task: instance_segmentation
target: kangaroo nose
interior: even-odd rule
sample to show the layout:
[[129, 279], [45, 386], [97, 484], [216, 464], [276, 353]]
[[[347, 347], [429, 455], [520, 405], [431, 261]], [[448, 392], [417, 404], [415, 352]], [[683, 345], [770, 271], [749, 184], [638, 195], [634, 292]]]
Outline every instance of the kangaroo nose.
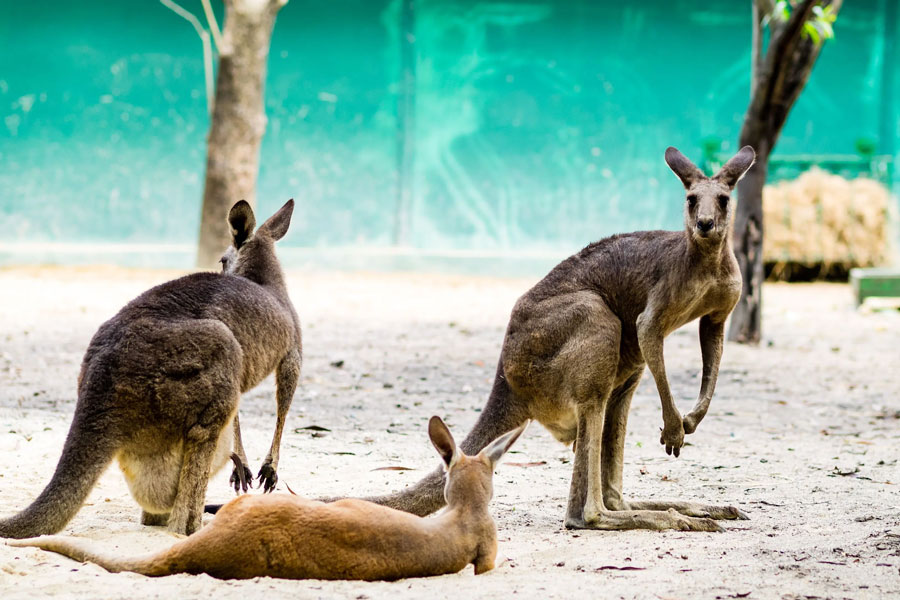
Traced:
[[698, 229], [703, 232], [709, 232], [712, 228], [714, 224], [714, 220], [709, 218], [705, 219], [698, 219], [696, 224]]

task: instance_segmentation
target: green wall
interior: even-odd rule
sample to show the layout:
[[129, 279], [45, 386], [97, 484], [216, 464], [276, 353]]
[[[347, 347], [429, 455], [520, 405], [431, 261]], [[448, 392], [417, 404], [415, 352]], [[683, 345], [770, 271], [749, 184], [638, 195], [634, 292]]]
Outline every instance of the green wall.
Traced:
[[[665, 146], [675, 145], [699, 161], [704, 138], [719, 138], [734, 148], [749, 93], [750, 3], [653, 0], [632, 3], [579, 0], [496, 2], [449, 0], [379, 0], [290, 1], [279, 16], [273, 37], [266, 97], [269, 127], [263, 144], [258, 198], [264, 214], [293, 196], [299, 205], [286, 245], [323, 248], [341, 246], [389, 247], [398, 242], [428, 251], [569, 251], [609, 233], [640, 228], [677, 228], [680, 224], [680, 185], [661, 160]], [[186, 247], [194, 242], [198, 225], [208, 125], [200, 40], [189, 24], [153, 0], [48, 0], [38, 3], [0, 2], [0, 220], [5, 242], [166, 243]], [[846, 1], [835, 31], [786, 127], [776, 152], [852, 154], [858, 138], [871, 138], [893, 152], [897, 130], [896, 111], [883, 107], [883, 88], [886, 3], [897, 0]], [[183, 5], [202, 16], [199, 0], [183, 0]]]

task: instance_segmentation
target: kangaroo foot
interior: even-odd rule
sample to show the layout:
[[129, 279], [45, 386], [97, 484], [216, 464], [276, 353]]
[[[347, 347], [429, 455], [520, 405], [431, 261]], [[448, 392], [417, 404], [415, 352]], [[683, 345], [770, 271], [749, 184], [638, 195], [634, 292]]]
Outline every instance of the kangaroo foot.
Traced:
[[683, 515], [691, 517], [706, 518], [717, 520], [749, 520], [748, 515], [735, 506], [709, 505], [699, 503], [676, 501], [632, 501], [628, 503], [628, 509], [635, 510], [664, 511], [674, 510]]
[[627, 530], [635, 529], [693, 531], [718, 532], [724, 531], [713, 519], [692, 517], [683, 515], [672, 509], [667, 510], [649, 510], [601, 511], [595, 514], [586, 514], [584, 518], [580, 519], [569, 517], [564, 524], [567, 529]]
[[216, 514], [222, 508], [223, 504], [206, 504], [204, 507], [204, 513], [211, 514]]
[[188, 536], [194, 533], [200, 528], [202, 515], [191, 515], [186, 511], [175, 508], [169, 518], [167, 526], [167, 530], [172, 533]]
[[149, 513], [146, 511], [142, 511], [141, 518], [141, 524], [147, 526], [166, 526], [169, 519], [169, 514], [161, 514]]
[[252, 471], [247, 467], [236, 453], [231, 453], [231, 459], [234, 464], [234, 469], [228, 482], [233, 486], [235, 493], [247, 492], [253, 479]]
[[273, 491], [278, 481], [278, 476], [274, 468], [271, 463], [266, 463], [262, 465], [257, 477], [259, 481], [259, 486], [263, 487], [264, 493], [268, 493]]

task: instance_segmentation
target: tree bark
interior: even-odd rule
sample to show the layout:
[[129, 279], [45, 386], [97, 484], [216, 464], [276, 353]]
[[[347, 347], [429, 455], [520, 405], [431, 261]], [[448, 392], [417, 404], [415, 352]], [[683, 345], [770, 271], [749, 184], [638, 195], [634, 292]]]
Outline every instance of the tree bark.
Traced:
[[267, 121], [264, 108], [264, 87], [272, 32], [277, 12], [288, 0], [225, 0], [225, 16], [216, 83], [215, 98], [207, 144], [207, 161], [197, 258], [197, 267], [206, 269], [214, 267], [232, 239], [227, 219], [229, 208], [242, 198], [255, 207], [255, 191], [259, 162], [259, 151]]
[[[752, 72], [753, 86], [750, 103], [742, 126], [738, 146], [751, 145], [757, 151], [757, 161], [737, 185], [738, 201], [734, 227], [733, 243], [743, 280], [743, 287], [740, 299], [732, 314], [727, 337], [729, 341], [758, 344], [762, 334], [762, 287], [764, 272], [762, 247], [763, 243], [762, 194], [768, 171], [768, 160], [793, 105], [805, 86], [822, 46], [803, 36], [803, 25], [810, 17], [814, 5], [833, 6], [836, 13], [840, 8], [843, 0], [805, 0], [795, 6], [788, 22], [771, 27], [769, 44], [764, 56], [759, 60], [754, 49]], [[762, 0], [758, 0], [754, 18], [758, 18], [766, 3]]]
[[[768, 167], [768, 149], [760, 139], [756, 144], [747, 142], [757, 151], [757, 158], [755, 163], [738, 183], [737, 190], [739, 200], [735, 218], [733, 244], [743, 282], [742, 294], [732, 313], [728, 334], [728, 340], [746, 343], [759, 344], [761, 331], [762, 284], [764, 277], [764, 267], [762, 257], [763, 229], [762, 206], [762, 191], [766, 180]], [[748, 143], [742, 142], [741, 148]]]

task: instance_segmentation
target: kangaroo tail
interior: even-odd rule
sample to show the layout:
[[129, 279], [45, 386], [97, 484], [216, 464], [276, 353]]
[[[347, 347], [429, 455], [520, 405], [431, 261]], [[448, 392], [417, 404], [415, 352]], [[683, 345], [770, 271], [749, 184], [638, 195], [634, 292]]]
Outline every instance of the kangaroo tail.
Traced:
[[55, 472], [50, 482], [34, 502], [21, 512], [9, 518], [0, 520], [0, 538], [27, 538], [59, 532], [76, 514], [96, 482], [113, 458], [115, 449], [111, 433], [106, 425], [106, 419], [90, 419], [87, 414], [81, 397]]
[[35, 547], [60, 554], [81, 562], [90, 562], [96, 564], [113, 573], [128, 571], [151, 576], [167, 575], [176, 572], [170, 570], [164, 558], [166, 551], [135, 558], [124, 558], [107, 556], [90, 549], [90, 544], [85, 541], [61, 536], [43, 536], [34, 538], [11, 541], [6, 542], [8, 546], [23, 547]]
[[[473, 428], [460, 445], [461, 450], [469, 455], [476, 454], [496, 438], [524, 423], [530, 416], [522, 405], [516, 401], [503, 372], [501, 360], [490, 396]], [[401, 491], [389, 495], [363, 498], [366, 500], [422, 516], [433, 513], [445, 505], [444, 491], [445, 479], [443, 465], [439, 467], [417, 483]]]

